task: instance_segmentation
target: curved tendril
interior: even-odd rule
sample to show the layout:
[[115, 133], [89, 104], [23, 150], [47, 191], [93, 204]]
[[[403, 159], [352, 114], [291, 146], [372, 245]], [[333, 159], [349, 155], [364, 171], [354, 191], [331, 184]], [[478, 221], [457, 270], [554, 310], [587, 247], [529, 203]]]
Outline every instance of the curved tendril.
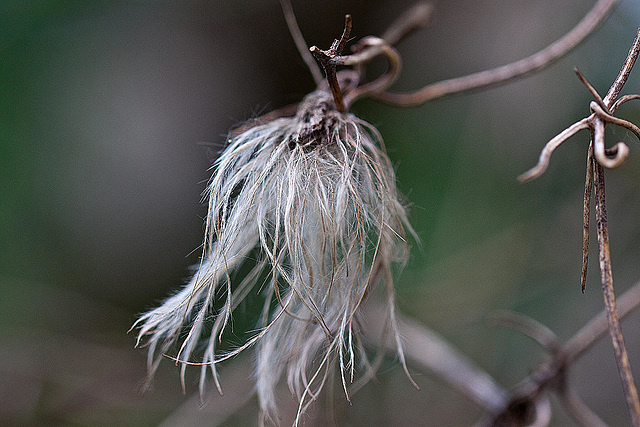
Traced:
[[528, 182], [538, 177], [544, 173], [548, 167], [550, 158], [555, 149], [559, 147], [562, 143], [579, 131], [583, 129], [587, 129], [589, 126], [587, 117], [570, 126], [548, 142], [543, 149], [540, 155], [537, 165], [528, 171], [520, 175], [517, 179], [521, 182]]
[[592, 110], [598, 117], [606, 122], [611, 123], [625, 128], [633, 132], [640, 140], [640, 128], [631, 122], [614, 116], [609, 113], [605, 110], [601, 108], [602, 107], [593, 101], [590, 105]]
[[596, 120], [593, 127], [594, 154], [598, 162], [603, 166], [610, 169], [616, 168], [622, 165], [626, 160], [629, 153], [629, 149], [624, 143], [620, 142], [615, 145], [617, 151], [614, 158], [607, 157], [605, 147], [605, 124], [604, 120]]
[[[365, 47], [361, 52], [352, 55], [335, 58], [336, 63], [346, 65], [363, 66], [379, 55], [383, 55], [387, 58], [389, 65], [388, 70], [382, 75], [376, 79], [370, 82], [357, 87], [345, 95], [345, 104], [347, 108], [356, 100], [367, 95], [383, 91], [395, 82], [401, 71], [402, 65], [401, 57], [397, 51], [383, 39], [371, 36], [361, 40], [360, 44]], [[367, 49], [366, 47], [373, 47], [376, 49]]]

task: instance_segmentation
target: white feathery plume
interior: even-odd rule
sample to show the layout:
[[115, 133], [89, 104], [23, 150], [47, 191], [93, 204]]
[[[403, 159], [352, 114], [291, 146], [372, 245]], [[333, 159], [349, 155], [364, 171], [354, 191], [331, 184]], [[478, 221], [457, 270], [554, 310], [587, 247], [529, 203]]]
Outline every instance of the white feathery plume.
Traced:
[[[382, 139], [374, 127], [351, 114], [338, 112], [329, 92], [317, 91], [307, 96], [300, 105], [295, 116], [277, 119], [267, 124], [255, 126], [232, 138], [215, 165], [215, 171], [207, 190], [209, 205], [202, 261], [192, 279], [177, 293], [157, 308], [143, 315], [134, 326], [140, 327], [137, 342], [148, 344], [149, 376], [153, 375], [162, 357], [177, 343], [180, 347], [175, 359], [180, 364], [183, 389], [186, 365], [201, 365], [200, 387], [203, 392], [208, 369], [212, 372], [216, 386], [220, 389], [215, 365], [254, 345], [257, 352], [256, 387], [264, 419], [277, 422], [275, 389], [281, 377], [286, 376], [289, 388], [299, 401], [297, 424], [308, 405], [317, 397], [328, 377], [337, 369], [346, 395], [357, 367], [370, 367], [359, 339], [358, 308], [378, 283], [386, 287], [390, 330], [395, 335], [400, 361], [406, 369], [402, 347], [395, 324], [392, 264], [402, 264], [408, 256], [406, 230], [411, 231], [403, 204], [399, 200], [393, 168], [384, 150]], [[216, 345], [231, 320], [234, 309], [250, 292], [263, 294], [265, 301], [257, 332], [241, 346], [227, 353], [216, 352]], [[248, 275], [235, 281], [233, 273], [249, 258], [258, 259]], [[198, 361], [191, 360], [196, 353], [203, 354]]]

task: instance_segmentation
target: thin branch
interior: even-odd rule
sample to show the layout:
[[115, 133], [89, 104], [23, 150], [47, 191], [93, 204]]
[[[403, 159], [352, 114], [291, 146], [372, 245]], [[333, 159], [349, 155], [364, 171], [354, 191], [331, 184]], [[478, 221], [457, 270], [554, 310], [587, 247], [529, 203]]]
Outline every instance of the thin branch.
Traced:
[[371, 96], [379, 100], [400, 106], [415, 106], [435, 99], [498, 85], [528, 75], [548, 66], [562, 57], [572, 50], [597, 28], [601, 25], [619, 0], [598, 0], [590, 11], [573, 29], [564, 36], [544, 49], [524, 59], [499, 67], [465, 76], [442, 81], [428, 85], [417, 91], [409, 93], [393, 93], [383, 92]]
[[302, 58], [303, 59], [312, 75], [316, 85], [321, 84], [324, 78], [321, 71], [310, 52], [307, 44], [297, 22], [290, 0], [280, 0], [280, 2], [287, 25], [290, 33]]
[[605, 105], [603, 100], [597, 91], [580, 71], [576, 66], [573, 70], [579, 79], [589, 91], [593, 97], [596, 102], [603, 108], [601, 109], [607, 110], [607, 106]]
[[557, 394], [566, 411], [580, 424], [586, 427], [607, 427], [607, 424], [581, 400], [577, 394], [569, 387], [565, 384], [562, 390], [560, 390]]
[[[563, 379], [568, 368], [581, 356], [605, 335], [608, 329], [606, 309], [595, 316], [561, 347], [559, 352], [517, 385], [511, 395], [499, 386], [491, 376], [476, 366], [435, 332], [402, 315], [397, 314], [399, 331], [406, 341], [405, 350], [408, 359], [418, 366], [425, 368], [478, 404], [494, 418], [513, 408], [514, 402], [533, 402], [537, 400], [544, 389], [562, 384], [565, 388], [560, 389], [559, 393], [565, 393], [567, 389]], [[378, 345], [384, 332], [385, 309], [372, 302], [363, 308], [363, 321], [367, 326], [364, 332], [366, 341], [371, 345]], [[621, 320], [640, 307], [640, 280], [623, 294], [618, 300], [618, 312]], [[385, 349], [392, 353], [396, 351], [395, 343], [383, 342]]]
[[596, 113], [598, 118], [608, 123], [614, 124], [625, 128], [632, 132], [640, 140], [640, 128], [631, 122], [614, 116], [610, 114], [607, 110], [603, 109], [598, 103], [592, 101], [590, 105], [591, 109]]
[[[383, 54], [388, 59], [388, 69], [385, 73], [374, 80], [361, 85], [348, 92], [345, 96], [345, 104], [347, 108], [356, 100], [364, 96], [384, 90], [394, 82], [400, 73], [402, 66], [401, 58], [397, 51], [384, 40], [379, 38], [370, 36], [363, 39], [359, 42], [360, 45], [369, 46], [375, 46], [380, 48]], [[359, 54], [355, 54], [348, 57], [338, 57], [334, 58], [335, 63], [340, 63], [343, 59], [349, 61], [357, 58]], [[353, 65], [360, 65], [365, 62], [356, 63]]]
[[[476, 366], [468, 359], [449, 344], [435, 332], [397, 313], [399, 331], [404, 340], [404, 348], [406, 356], [414, 363], [434, 373], [440, 378], [486, 410], [493, 413], [503, 407], [508, 398], [508, 394], [495, 382], [491, 376]], [[369, 303], [363, 310], [364, 322], [367, 326], [364, 332], [366, 340], [373, 345], [377, 345], [384, 326], [385, 313], [383, 308]], [[383, 342], [387, 351], [396, 352], [396, 345], [387, 340]]]
[[589, 248], [590, 208], [591, 194], [593, 190], [593, 145], [591, 142], [588, 149], [586, 172], [583, 205], [583, 252], [581, 278], [581, 290], [584, 295], [585, 290], [588, 265]]
[[491, 316], [491, 322], [498, 326], [515, 330], [529, 337], [544, 347], [550, 354], [554, 354], [558, 353], [561, 347], [556, 335], [550, 329], [533, 319], [529, 317], [515, 313], [506, 311], [501, 311]]
[[352, 19], [350, 14], [345, 15], [345, 16], [345, 23], [343, 32], [341, 37], [339, 40], [335, 40], [329, 50], [325, 51], [313, 45], [309, 50], [311, 53], [318, 61], [324, 69], [330, 89], [333, 95], [337, 110], [343, 112], [346, 110], [342, 94], [336, 74], [336, 65], [330, 61], [337, 56], [340, 56], [348, 40], [352, 27]]
[[634, 100], [640, 99], [640, 95], [634, 94], [632, 95], [625, 95], [617, 99], [617, 100], [610, 109], [612, 113], [616, 111], [621, 105], [629, 101]]
[[[566, 342], [562, 349], [566, 363], [570, 364], [586, 352], [600, 339], [605, 335], [608, 330], [608, 326], [606, 317], [606, 313], [603, 309], [598, 315], [593, 318]], [[618, 299], [618, 312], [620, 320], [624, 318], [640, 307], [640, 281], [636, 283]]]
[[611, 109], [628, 100], [635, 99], [635, 96], [626, 96], [619, 104], [616, 99], [626, 82], [640, 51], [640, 27], [624, 64], [606, 96], [602, 98], [582, 74], [576, 70], [576, 74], [589, 90], [595, 100], [590, 103], [591, 115], [574, 124], [547, 144], [541, 153], [538, 165], [519, 177], [521, 181], [532, 179], [538, 176], [546, 169], [551, 152], [575, 132], [567, 131], [588, 127], [591, 134], [591, 142], [589, 147], [588, 162], [585, 184], [583, 216], [583, 261], [581, 277], [582, 288], [584, 293], [588, 257], [589, 235], [589, 208], [591, 188], [594, 181], [596, 198], [595, 202], [601, 281], [608, 324], [621, 381], [633, 425], [640, 426], [640, 401], [631, 370], [618, 315], [613, 284], [609, 243], [608, 224], [605, 203], [604, 167], [615, 168], [623, 164], [629, 153], [628, 147], [622, 142], [617, 143], [611, 150], [605, 148], [605, 126], [610, 123], [622, 126], [630, 130], [640, 138], [640, 128], [629, 122], [615, 117], [610, 113]]
[[[383, 42], [371, 43], [366, 42], [373, 37], [365, 37], [353, 47], [354, 53], [350, 55], [338, 56], [331, 59], [330, 62], [335, 65], [349, 65], [353, 66], [366, 64], [375, 58], [381, 55], [387, 55], [387, 50], [398, 43], [413, 32], [424, 27], [429, 23], [433, 13], [433, 6], [426, 2], [419, 2], [396, 19], [384, 33], [380, 38], [374, 37], [374, 39], [378, 40], [382, 39]], [[317, 49], [315, 46], [310, 49], [313, 50]]]
[[406, 11], [391, 24], [381, 37], [383, 39], [390, 45], [394, 46], [409, 35], [415, 31], [423, 28], [430, 23], [433, 14], [434, 8], [431, 3], [422, 1], [417, 3]]
[[640, 426], [640, 401], [631, 370], [629, 359], [624, 340], [616, 305], [611, 266], [608, 229], [605, 201], [604, 167], [600, 164], [594, 164], [594, 174], [596, 201], [595, 205], [598, 236], [599, 258], [604, 299], [606, 312], [615, 355], [621, 380], [633, 426]]
[[[598, 232], [599, 257], [604, 300], [609, 328], [617, 364], [632, 423], [635, 427], [640, 426], [640, 400], [631, 369], [617, 310], [612, 275], [609, 242], [608, 226], [605, 199], [604, 164], [598, 155], [603, 153], [605, 123], [609, 118], [598, 114], [596, 103], [592, 103], [591, 107], [596, 113], [594, 132], [594, 154], [599, 163], [594, 162], [594, 175], [596, 199], [596, 217]], [[640, 51], [640, 27], [622, 68], [603, 101], [606, 107], [612, 106], [626, 82]], [[623, 143], [616, 144], [618, 150], [616, 158], [624, 158], [626, 154], [620, 150], [628, 149]]]
[[[508, 417], [510, 412], [528, 403], [535, 402], [544, 390], [549, 388], [554, 389], [559, 388], [561, 394], [565, 392], [566, 379], [565, 377], [567, 369], [581, 356], [599, 340], [605, 335], [608, 329], [606, 308], [593, 318], [574, 335], [560, 350], [556, 356], [540, 366], [531, 374], [523, 380], [513, 389], [510, 400], [506, 401], [500, 410], [493, 412], [488, 410], [493, 416], [494, 421]], [[623, 294], [619, 301], [618, 312], [621, 319], [630, 314], [640, 307], [640, 280], [633, 287]]]
[[[576, 132], [582, 129], [589, 128], [592, 136], [592, 145], [590, 149], [599, 163], [608, 168], [617, 168], [625, 162], [629, 153], [629, 149], [624, 142], [618, 142], [612, 149], [607, 150], [605, 146], [605, 126], [610, 123], [624, 127], [632, 132], [640, 139], [640, 128], [631, 122], [616, 117], [611, 114], [625, 102], [635, 99], [640, 99], [640, 95], [626, 95], [617, 100], [616, 99], [628, 77], [640, 51], [640, 28], [639, 28], [630, 51], [618, 76], [610, 88], [607, 96], [603, 99], [583, 75], [576, 68], [575, 71], [578, 77], [587, 88], [595, 100], [590, 103], [591, 115], [573, 124], [548, 142], [543, 149], [536, 166], [518, 177], [519, 182], [527, 182], [540, 176], [547, 168], [553, 151]], [[582, 285], [584, 290], [584, 276], [586, 267], [584, 255], [584, 250], [589, 247], [587, 241], [587, 246], [583, 246], [583, 272]], [[587, 174], [587, 183], [589, 180], [589, 168]], [[585, 188], [585, 192], [590, 190], [589, 188]], [[607, 156], [614, 155], [613, 159]], [[588, 219], [586, 223], [588, 229]]]
[[603, 101], [606, 106], [611, 107], [614, 101], [619, 95], [631, 72], [640, 52], [640, 28], [639, 26], [636, 36], [625, 61], [615, 81], [604, 98]]

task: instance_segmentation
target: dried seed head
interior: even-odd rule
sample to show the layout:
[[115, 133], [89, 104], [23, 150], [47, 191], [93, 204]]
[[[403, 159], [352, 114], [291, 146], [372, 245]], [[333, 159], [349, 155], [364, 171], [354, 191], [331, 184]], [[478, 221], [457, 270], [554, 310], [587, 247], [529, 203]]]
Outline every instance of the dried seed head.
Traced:
[[[276, 419], [275, 387], [283, 374], [300, 403], [299, 416], [322, 388], [327, 376], [337, 367], [341, 374], [344, 390], [353, 379], [356, 366], [367, 366], [366, 357], [358, 337], [358, 308], [376, 284], [385, 282], [389, 302], [390, 324], [394, 330], [392, 262], [403, 263], [407, 256], [406, 229], [410, 230], [404, 206], [399, 200], [392, 166], [381, 145], [382, 141], [376, 129], [352, 115], [338, 112], [329, 93], [316, 91], [305, 98], [294, 117], [281, 118], [264, 125], [256, 126], [233, 138], [215, 165], [215, 172], [208, 187], [209, 208], [203, 258], [193, 278], [180, 292], [169, 298], [159, 307], [143, 315], [136, 323], [139, 327], [138, 343], [145, 339], [149, 346], [149, 373], [153, 374], [161, 358], [179, 338], [184, 326], [189, 332], [182, 341], [176, 359], [182, 366], [183, 386], [186, 364], [201, 364], [201, 389], [209, 368], [218, 386], [216, 364], [255, 344], [257, 353], [256, 385], [264, 415]], [[258, 332], [243, 345], [226, 354], [216, 353], [216, 345], [237, 306], [251, 292], [262, 292], [265, 299]], [[251, 255], [258, 253], [258, 260], [249, 275], [234, 281], [231, 274]], [[204, 352], [200, 362], [191, 362], [191, 357], [204, 340]]]

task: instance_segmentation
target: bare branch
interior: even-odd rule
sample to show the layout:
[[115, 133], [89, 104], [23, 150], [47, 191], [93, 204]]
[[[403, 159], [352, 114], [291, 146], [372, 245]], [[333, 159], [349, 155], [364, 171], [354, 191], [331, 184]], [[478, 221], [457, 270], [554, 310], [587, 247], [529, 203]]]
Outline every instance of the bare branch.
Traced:
[[640, 95], [634, 94], [632, 95], [625, 95], [619, 98], [613, 105], [610, 109], [611, 112], [615, 112], [621, 105], [629, 101], [634, 100], [640, 99]]
[[631, 48], [623, 65], [615, 81], [609, 90], [603, 101], [606, 106], [611, 107], [614, 101], [618, 96], [627, 80], [630, 73], [637, 59], [640, 52], [640, 28], [639, 28]]
[[595, 102], [591, 102], [590, 106], [597, 115], [598, 118], [608, 123], [614, 124], [625, 128], [632, 132], [640, 140], [640, 128], [631, 122], [623, 119], [621, 119], [612, 115]]
[[640, 402], [637, 389], [635, 385], [625, 344], [616, 305], [611, 266], [608, 229], [605, 201], [604, 170], [602, 164], [594, 164], [594, 175], [596, 199], [595, 203], [597, 223], [600, 267], [606, 313], [611, 337], [621, 380], [633, 426], [640, 426]]
[[312, 75], [317, 86], [323, 82], [323, 76], [321, 71], [310, 52], [309, 48], [299, 27], [291, 4], [290, 0], [280, 0], [281, 7], [282, 7], [284, 16], [291, 35], [302, 58], [303, 59]]
[[[566, 372], [571, 365], [600, 339], [605, 335], [608, 329], [607, 310], [605, 309], [586, 324], [562, 347], [558, 353], [547, 362], [538, 367], [535, 371], [518, 384], [512, 391], [510, 400], [506, 402], [502, 409], [496, 412], [488, 411], [494, 415], [494, 421], [508, 417], [513, 410], [534, 403], [546, 389], [559, 390], [560, 394], [566, 392]], [[618, 312], [621, 319], [625, 317], [640, 307], [640, 280], [633, 287], [623, 294], [619, 301]]]
[[[488, 375], [455, 349], [436, 333], [421, 325], [397, 313], [399, 331], [405, 340], [405, 355], [414, 363], [434, 373], [440, 378], [489, 412], [494, 413], [502, 408], [507, 401], [507, 393]], [[377, 345], [384, 326], [385, 313], [383, 308], [370, 303], [364, 309], [364, 322], [367, 326], [365, 338], [373, 345]], [[395, 343], [384, 342], [385, 348], [391, 352], [396, 352]]]
[[577, 422], [586, 427], [607, 427], [607, 424], [602, 421], [601, 418], [588, 407], [571, 388], [566, 385], [558, 394], [558, 396], [565, 409]]
[[372, 96], [382, 101], [401, 106], [415, 106], [436, 99], [505, 83], [514, 79], [522, 77], [542, 69], [556, 61], [576, 47], [603, 22], [619, 0], [598, 0], [588, 14], [567, 34], [544, 49], [524, 59], [499, 67], [465, 76], [442, 81], [428, 85], [417, 91], [409, 93], [394, 93], [382, 92]]
[[[629, 149], [624, 142], [618, 142], [609, 153], [615, 153], [613, 158], [609, 158], [605, 144], [605, 126], [610, 123], [624, 127], [632, 132], [640, 139], [640, 127], [628, 121], [613, 116], [612, 112], [625, 102], [635, 99], [640, 99], [640, 95], [626, 95], [617, 100], [616, 99], [625, 83], [640, 52], [640, 27], [623, 66], [616, 79], [610, 88], [605, 98], [601, 98], [597, 91], [579, 71], [575, 69], [576, 74], [592, 95], [595, 100], [590, 103], [591, 115], [575, 123], [559, 134], [547, 143], [541, 152], [538, 163], [535, 167], [519, 176], [518, 181], [525, 182], [537, 178], [546, 170], [551, 155], [556, 148], [579, 130], [589, 128], [591, 132], [593, 145], [590, 149], [600, 164], [608, 168], [617, 168], [625, 162], [629, 153]], [[586, 264], [583, 251], [583, 290]]]
[[350, 13], [345, 16], [345, 23], [343, 32], [339, 40], [335, 40], [329, 50], [325, 51], [313, 46], [309, 50], [320, 63], [324, 69], [330, 89], [333, 95], [337, 110], [343, 112], [346, 110], [342, 94], [336, 74], [336, 65], [330, 61], [337, 56], [340, 56], [348, 40], [352, 27], [352, 19]]
[[[358, 43], [364, 46], [374, 46], [380, 49], [387, 59], [389, 63], [389, 69], [382, 75], [374, 80], [356, 87], [345, 95], [345, 104], [347, 108], [356, 100], [361, 97], [384, 90], [396, 80], [402, 68], [402, 64], [400, 56], [395, 49], [388, 44], [385, 40], [375, 37], [366, 37]], [[342, 59], [349, 61], [359, 57], [359, 53], [348, 57], [338, 57], [334, 59], [338, 61]], [[365, 61], [358, 62], [354, 62], [354, 65], [363, 64]], [[367, 52], [366, 48], [363, 52]]]
[[560, 349], [560, 345], [555, 334], [548, 328], [530, 317], [506, 311], [502, 311], [492, 315], [490, 320], [497, 326], [509, 328], [519, 332], [531, 338], [541, 345], [551, 354], [556, 354]]
[[[640, 426], [640, 401], [631, 370], [618, 315], [613, 284], [609, 243], [608, 224], [605, 203], [604, 167], [615, 168], [623, 164], [629, 153], [628, 147], [621, 141], [608, 151], [605, 146], [605, 128], [607, 124], [612, 123], [629, 129], [640, 138], [640, 128], [630, 122], [614, 117], [610, 112], [610, 108], [619, 106], [623, 102], [636, 98], [636, 96], [623, 97], [624, 101], [615, 101], [627, 80], [640, 51], [640, 27], [619, 74], [603, 100], [595, 89], [577, 69], [576, 73], [595, 99], [590, 104], [592, 115], [576, 123], [550, 141], [542, 151], [538, 165], [528, 172], [520, 176], [521, 181], [534, 178], [545, 170], [550, 154], [554, 149], [575, 132], [568, 131], [588, 127], [591, 134], [591, 143], [589, 147], [588, 162], [585, 184], [583, 215], [583, 261], [581, 277], [582, 288], [584, 293], [588, 256], [589, 207], [592, 179], [595, 183], [596, 205], [596, 217], [598, 237], [599, 260], [605, 307], [616, 360], [631, 419], [634, 426]], [[610, 159], [609, 154], [615, 156]]]
[[[581, 356], [606, 334], [608, 328], [606, 316], [606, 312], [604, 310], [593, 318], [566, 342], [562, 350], [567, 364], [571, 364], [575, 360]], [[618, 310], [619, 318], [622, 319], [640, 307], [640, 281], [636, 283], [618, 299]]]
[[434, 6], [430, 3], [420, 1], [406, 11], [391, 24], [381, 37], [383, 39], [390, 45], [395, 45], [412, 33], [428, 25], [433, 15]]
[[596, 102], [605, 110], [608, 110], [602, 98], [597, 91], [580, 71], [576, 66], [573, 70], [579, 79], [585, 86], [589, 91], [593, 97]]

